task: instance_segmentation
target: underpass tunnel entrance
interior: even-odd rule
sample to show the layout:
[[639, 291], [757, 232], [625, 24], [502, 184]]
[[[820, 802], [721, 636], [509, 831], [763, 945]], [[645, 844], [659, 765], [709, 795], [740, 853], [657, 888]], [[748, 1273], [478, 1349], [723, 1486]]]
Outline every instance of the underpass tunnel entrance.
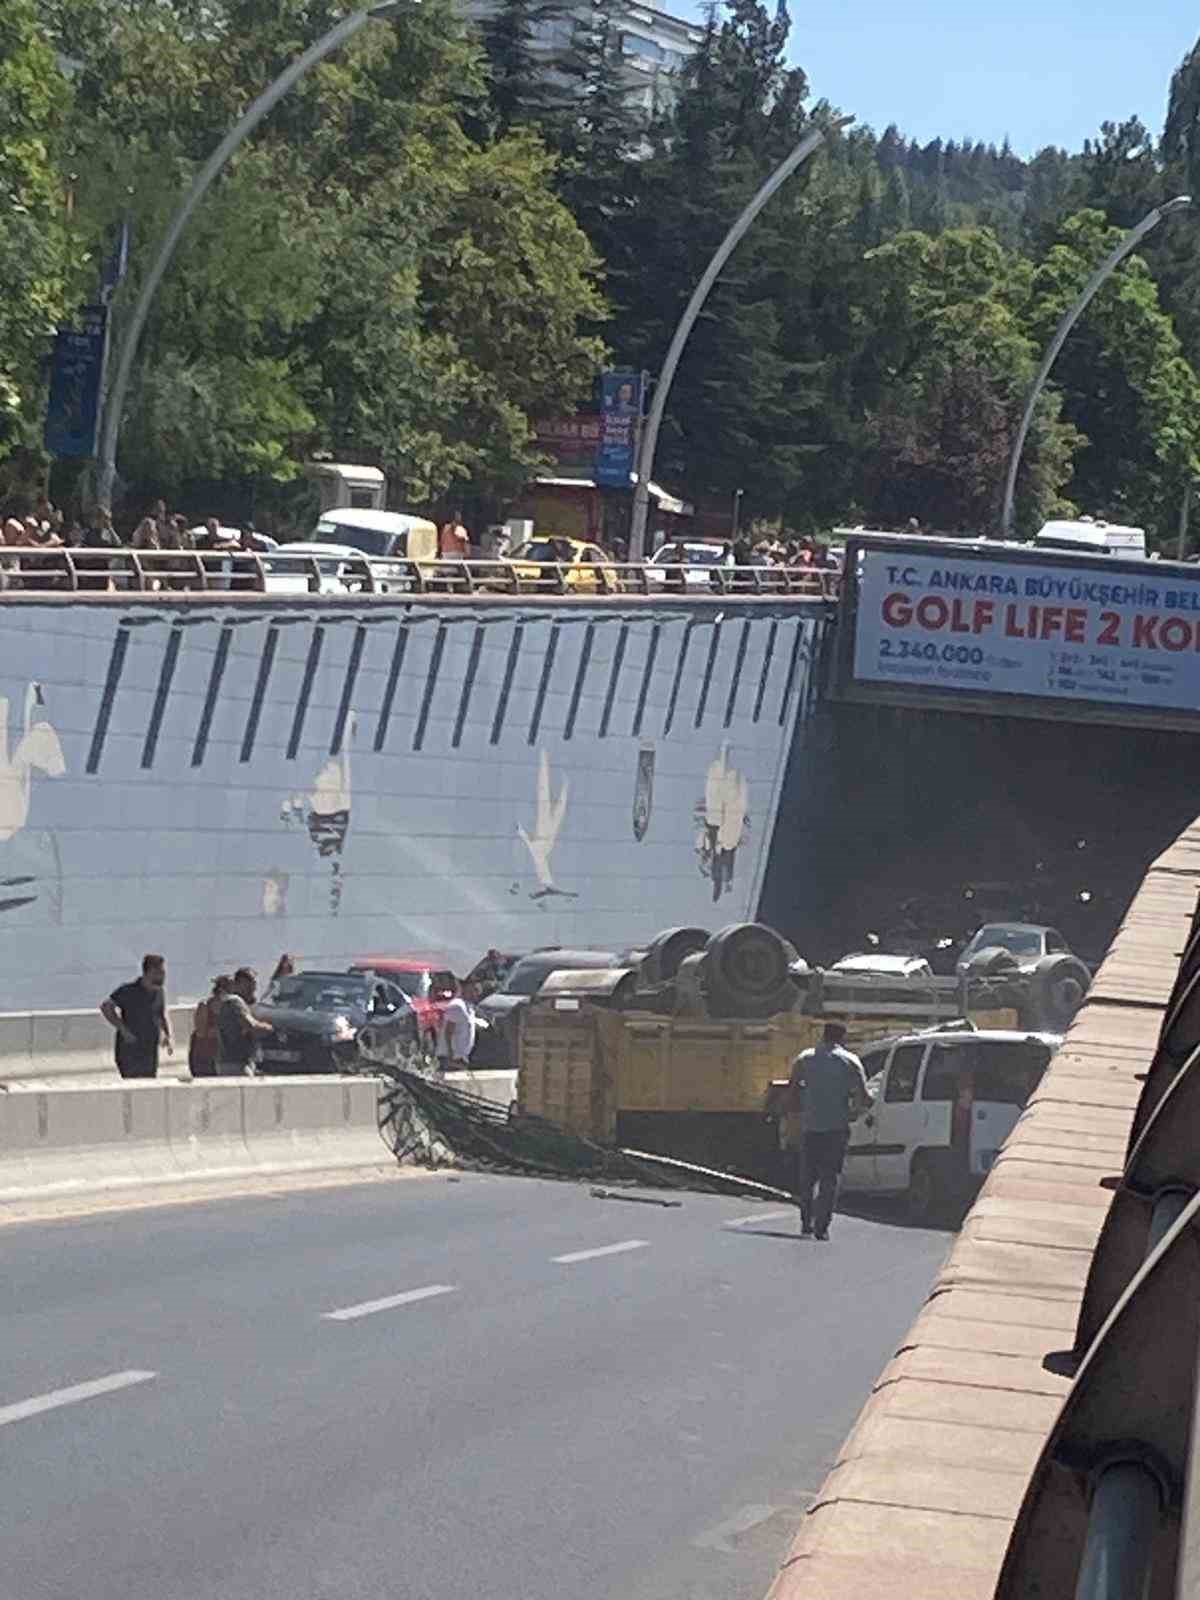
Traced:
[[1146, 867], [1195, 815], [1200, 736], [1081, 723], [828, 703], [798, 733], [790, 758], [760, 911], [811, 959], [827, 963], [850, 951], [872, 949], [933, 955], [953, 967], [946, 941], [962, 942], [984, 921], [1020, 920], [1052, 925], [1087, 959], [1101, 958]]

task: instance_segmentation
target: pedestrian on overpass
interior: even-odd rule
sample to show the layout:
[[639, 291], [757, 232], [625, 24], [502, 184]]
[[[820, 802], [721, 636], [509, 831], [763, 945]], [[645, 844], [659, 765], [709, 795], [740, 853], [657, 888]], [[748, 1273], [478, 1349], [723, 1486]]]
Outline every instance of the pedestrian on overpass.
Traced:
[[803, 1236], [827, 1242], [851, 1124], [870, 1103], [862, 1061], [845, 1047], [847, 1028], [842, 1022], [826, 1022], [821, 1043], [796, 1057], [790, 1079], [790, 1098], [793, 1104], [803, 1094], [802, 1164], [798, 1190]]
[[165, 961], [162, 955], [150, 953], [143, 957], [140, 977], [115, 989], [100, 1005], [101, 1014], [115, 1029], [115, 1061], [121, 1077], [153, 1079], [157, 1073], [160, 1042], [173, 1054], [173, 1040], [170, 1022], [165, 1005]]

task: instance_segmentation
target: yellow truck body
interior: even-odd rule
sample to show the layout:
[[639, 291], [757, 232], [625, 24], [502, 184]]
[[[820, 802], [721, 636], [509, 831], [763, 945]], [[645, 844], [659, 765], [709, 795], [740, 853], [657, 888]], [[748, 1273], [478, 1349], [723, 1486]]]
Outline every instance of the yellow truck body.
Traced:
[[[724, 1021], [612, 1010], [580, 998], [551, 995], [536, 998], [523, 1014], [517, 1092], [521, 1110], [607, 1143], [616, 1138], [618, 1115], [639, 1113], [691, 1113], [744, 1114], [762, 1118], [771, 1080], [786, 1077], [796, 1055], [820, 1039], [824, 1018], [789, 1011], [766, 1021]], [[852, 1047], [923, 1025], [909, 1016], [843, 1017]], [[979, 1029], [1019, 1027], [1017, 1011], [1005, 1009], [973, 1013], [971, 1019]]]

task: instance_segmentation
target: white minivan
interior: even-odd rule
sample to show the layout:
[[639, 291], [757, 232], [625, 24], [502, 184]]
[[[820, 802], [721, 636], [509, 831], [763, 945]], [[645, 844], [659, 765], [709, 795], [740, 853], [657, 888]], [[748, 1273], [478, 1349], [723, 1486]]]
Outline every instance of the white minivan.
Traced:
[[990, 1169], [1062, 1039], [1058, 1034], [973, 1029], [959, 1025], [879, 1041], [860, 1049], [871, 1095], [871, 1106], [851, 1127], [841, 1187], [847, 1192], [907, 1195], [912, 1216], [927, 1219], [970, 1194]]
[[1145, 559], [1147, 555], [1145, 531], [1141, 528], [1110, 523], [1103, 520], [1083, 518], [1075, 521], [1063, 519], [1049, 521], [1043, 525], [1034, 540], [1034, 548]]

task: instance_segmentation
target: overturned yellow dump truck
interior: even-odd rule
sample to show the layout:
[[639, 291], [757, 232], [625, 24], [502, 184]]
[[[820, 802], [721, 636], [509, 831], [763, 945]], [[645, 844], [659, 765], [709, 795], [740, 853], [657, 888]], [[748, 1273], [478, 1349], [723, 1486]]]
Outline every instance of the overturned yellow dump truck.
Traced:
[[1017, 1007], [986, 1004], [955, 1009], [944, 989], [932, 995], [915, 988], [910, 998], [888, 1001], [861, 988], [827, 989], [808, 1013], [794, 1008], [766, 1018], [726, 1020], [702, 1015], [666, 1015], [640, 1009], [615, 1009], [635, 1001], [629, 971], [563, 972], [552, 975], [524, 1014], [520, 1038], [518, 1096], [520, 1109], [604, 1142], [764, 1176], [770, 1175], [778, 1147], [775, 1126], [764, 1113], [771, 1081], [786, 1077], [796, 1054], [818, 1041], [826, 1019], [845, 1021], [852, 1045], [938, 1023], [963, 1012], [980, 1028], [1011, 1028], [1020, 1025]]

